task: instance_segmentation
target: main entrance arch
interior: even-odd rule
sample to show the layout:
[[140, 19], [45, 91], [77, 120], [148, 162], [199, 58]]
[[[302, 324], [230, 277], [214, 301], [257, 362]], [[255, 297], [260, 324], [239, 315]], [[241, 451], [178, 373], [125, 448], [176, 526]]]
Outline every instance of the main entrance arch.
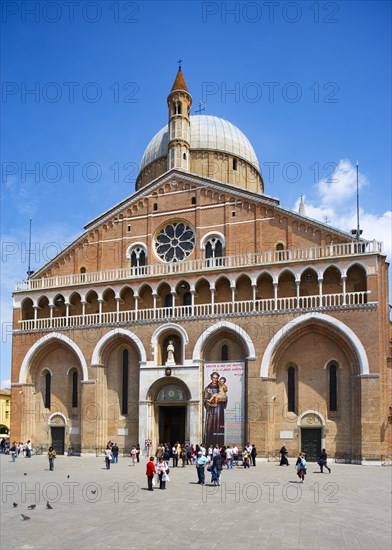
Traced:
[[150, 387], [149, 394], [151, 406], [151, 439], [156, 442], [173, 444], [178, 441], [183, 444], [186, 441], [190, 441], [190, 401], [191, 395], [188, 387], [181, 379], [174, 377], [168, 377], [157, 381]]

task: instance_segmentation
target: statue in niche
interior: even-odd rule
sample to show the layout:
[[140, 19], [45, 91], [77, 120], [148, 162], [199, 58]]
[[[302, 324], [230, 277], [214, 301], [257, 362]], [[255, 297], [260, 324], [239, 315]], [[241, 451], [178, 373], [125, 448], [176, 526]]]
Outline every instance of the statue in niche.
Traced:
[[175, 351], [174, 344], [173, 340], [169, 340], [169, 342], [167, 348], [166, 347], [167, 353], [167, 358], [166, 365], [175, 365], [174, 353]]

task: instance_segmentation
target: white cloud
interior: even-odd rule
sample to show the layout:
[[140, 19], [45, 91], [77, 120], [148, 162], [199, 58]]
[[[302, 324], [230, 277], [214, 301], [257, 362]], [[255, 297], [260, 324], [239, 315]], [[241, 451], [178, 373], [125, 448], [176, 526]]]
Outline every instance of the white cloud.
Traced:
[[[317, 186], [320, 197], [321, 204], [325, 206], [330, 205], [338, 205], [343, 203], [348, 199], [352, 197], [356, 194], [356, 184], [357, 180], [356, 173], [356, 167], [347, 159], [340, 160], [333, 173], [328, 177], [318, 182]], [[369, 183], [368, 182], [366, 176], [359, 171], [358, 180], [358, 186], [360, 188]]]
[[5, 389], [6, 387], [8, 390], [11, 386], [11, 379], [6, 379], [1, 381], [1, 389]]
[[[336, 228], [348, 233], [357, 227], [357, 220], [356, 203], [352, 200], [356, 193], [356, 166], [346, 159], [339, 161], [336, 170], [329, 180], [321, 180], [315, 186], [318, 193], [318, 205], [307, 201], [304, 195], [304, 200], [306, 215], [323, 223], [327, 223]], [[383, 242], [383, 251], [387, 256], [389, 262], [392, 257], [392, 213], [390, 209], [379, 214], [368, 212], [361, 206], [360, 211], [360, 227], [363, 231], [362, 238], [369, 240], [375, 240]], [[365, 175], [359, 172], [359, 187], [370, 184]], [[293, 209], [298, 212], [299, 204], [299, 199]]]

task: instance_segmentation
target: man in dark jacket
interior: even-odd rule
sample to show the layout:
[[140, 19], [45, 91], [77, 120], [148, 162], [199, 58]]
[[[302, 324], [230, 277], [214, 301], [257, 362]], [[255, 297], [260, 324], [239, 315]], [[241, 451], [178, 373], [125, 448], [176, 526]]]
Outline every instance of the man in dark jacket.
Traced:
[[215, 484], [220, 485], [220, 478], [223, 467], [224, 460], [221, 454], [220, 455], [219, 453], [214, 456], [212, 464], [212, 482]]

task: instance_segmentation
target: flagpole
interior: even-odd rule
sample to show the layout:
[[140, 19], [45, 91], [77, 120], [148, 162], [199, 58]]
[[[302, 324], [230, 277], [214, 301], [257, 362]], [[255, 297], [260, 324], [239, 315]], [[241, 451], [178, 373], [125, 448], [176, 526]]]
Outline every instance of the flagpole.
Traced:
[[32, 220], [30, 216], [29, 223], [29, 239], [28, 258], [28, 272], [27, 270], [28, 279], [30, 278], [33, 272], [31, 270], [31, 240], [32, 224]]
[[357, 241], [361, 240], [360, 239], [360, 233], [359, 214], [359, 175], [358, 177], [359, 172], [359, 168], [358, 161], [356, 163], [356, 176], [357, 196], [357, 229], [356, 233]]

